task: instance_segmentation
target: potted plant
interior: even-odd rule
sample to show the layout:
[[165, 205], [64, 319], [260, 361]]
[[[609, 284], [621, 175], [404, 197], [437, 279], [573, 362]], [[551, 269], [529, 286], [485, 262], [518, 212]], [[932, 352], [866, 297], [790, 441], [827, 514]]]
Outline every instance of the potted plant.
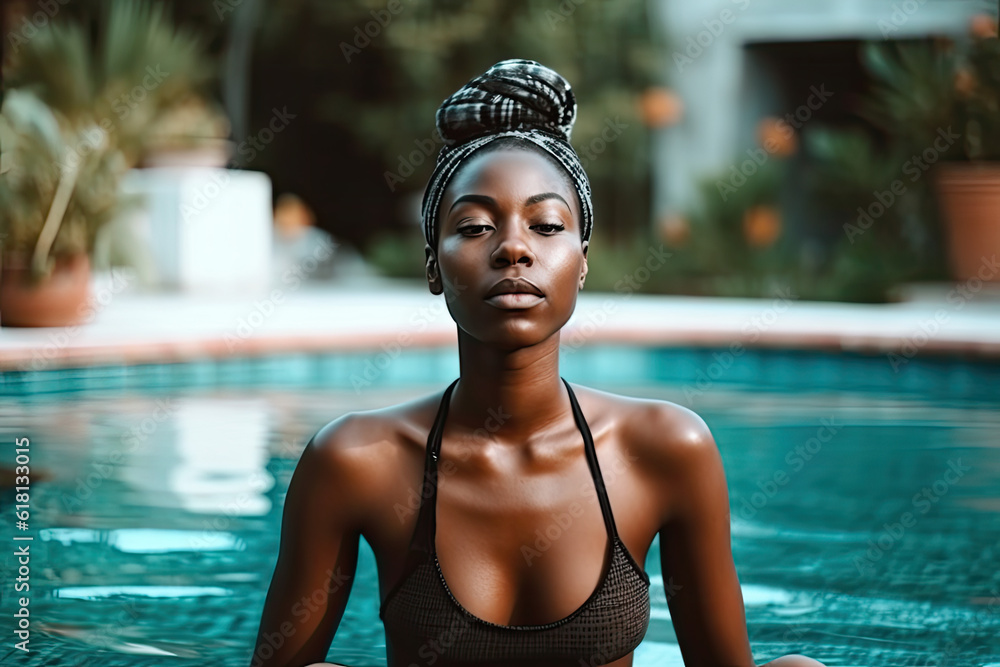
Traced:
[[918, 44], [869, 45], [865, 51], [866, 64], [877, 82], [864, 107], [866, 116], [887, 132], [905, 158], [902, 175], [907, 183], [928, 171], [942, 213], [952, 277], [962, 281], [974, 279], [1000, 281], [1000, 271], [989, 269], [992, 255], [1000, 256], [1000, 47], [994, 18], [982, 15], [973, 18], [969, 38], [956, 43], [940, 39]]
[[199, 36], [170, 22], [165, 4], [148, 0], [119, 0], [108, 5], [96, 26], [51, 21], [18, 50], [10, 75], [11, 88], [30, 87], [48, 106], [72, 121], [81, 115], [106, 130], [111, 142], [122, 150], [132, 167], [147, 162], [156, 150], [191, 149], [204, 142], [213, 146], [228, 133], [228, 121], [206, 91], [215, 74], [215, 65], [205, 57]]
[[206, 141], [218, 153], [218, 143], [229, 130], [224, 117], [204, 91], [213, 74], [196, 36], [169, 23], [164, 5], [143, 0], [124, 0], [109, 4], [97, 26], [51, 21], [19, 48], [7, 74], [11, 87], [3, 106], [4, 139], [0, 184], [0, 258], [3, 262], [3, 282], [0, 292], [0, 324], [7, 326], [58, 326], [79, 322], [85, 310], [78, 305], [86, 298], [90, 259], [97, 232], [112, 218], [119, 205], [119, 185], [127, 169], [152, 161], [157, 150], [191, 150]]
[[200, 166], [222, 168], [228, 164], [233, 152], [233, 143], [227, 139], [230, 132], [229, 121], [216, 104], [201, 95], [190, 94], [164, 111], [147, 129], [145, 136], [144, 153], [139, 167]]
[[119, 203], [118, 185], [127, 167], [123, 153], [111, 147], [97, 125], [73, 125], [60, 118], [33, 93], [15, 89], [7, 94], [0, 116], [0, 135], [4, 148], [4, 172], [0, 180], [0, 242], [2, 246], [0, 277], [0, 326], [65, 326], [79, 323], [86, 314], [89, 298], [90, 272], [89, 254], [98, 230], [114, 215]]

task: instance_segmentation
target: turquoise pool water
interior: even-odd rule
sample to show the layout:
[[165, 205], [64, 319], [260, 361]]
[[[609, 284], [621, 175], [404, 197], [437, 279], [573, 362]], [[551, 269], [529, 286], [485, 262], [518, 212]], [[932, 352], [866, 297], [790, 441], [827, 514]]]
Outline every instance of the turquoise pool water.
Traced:
[[[246, 665], [275, 558], [284, 491], [303, 444], [318, 427], [346, 411], [381, 406], [442, 388], [457, 374], [452, 351], [406, 355], [362, 383], [365, 357], [296, 357], [36, 374], [5, 374], [2, 387], [0, 468], [14, 468], [13, 438], [31, 438], [31, 519], [26, 533], [14, 528], [14, 489], [0, 489], [0, 538], [3, 542], [0, 665]], [[603, 350], [565, 355], [562, 375], [572, 381], [619, 393], [672, 400], [696, 409], [712, 428], [725, 461], [731, 497], [734, 556], [743, 586], [751, 641], [758, 663], [793, 650], [811, 655], [830, 665], [1000, 665], [1000, 366], [954, 360], [915, 360], [900, 373], [892, 373], [884, 357], [772, 352], [749, 352], [720, 370], [713, 350]], [[329, 658], [353, 665], [385, 665], [373, 558], [363, 549], [357, 580]], [[653, 582], [653, 618], [635, 665], [680, 665], [654, 545], [645, 564]], [[30, 654], [14, 649], [14, 535], [31, 535]]]

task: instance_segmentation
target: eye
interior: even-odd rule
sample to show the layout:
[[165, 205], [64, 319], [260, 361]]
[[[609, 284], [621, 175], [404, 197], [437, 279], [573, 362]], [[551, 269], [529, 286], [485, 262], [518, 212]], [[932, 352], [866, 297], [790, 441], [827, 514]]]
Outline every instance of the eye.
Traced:
[[[489, 228], [489, 225], [483, 224], [470, 224], [463, 227], [459, 227], [457, 230], [460, 234], [467, 236], [473, 236], [478, 235], [478, 230], [487, 229]], [[470, 218], [470, 222], [472, 221]]]
[[540, 229], [544, 233], [548, 234], [552, 234], [556, 233], [565, 229], [565, 226], [561, 223], [555, 223], [544, 222], [536, 224], [532, 227], [536, 229]]

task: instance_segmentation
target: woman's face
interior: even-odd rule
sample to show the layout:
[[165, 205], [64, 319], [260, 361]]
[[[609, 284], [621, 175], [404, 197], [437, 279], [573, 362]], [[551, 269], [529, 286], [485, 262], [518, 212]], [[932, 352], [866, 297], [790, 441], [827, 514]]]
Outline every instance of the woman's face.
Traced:
[[[444, 192], [440, 209], [437, 262], [428, 245], [427, 273], [432, 292], [445, 294], [449, 311], [460, 328], [474, 339], [513, 348], [537, 344], [562, 328], [572, 314], [587, 271], [587, 243], [581, 241], [581, 214], [577, 196], [566, 175], [542, 155], [530, 150], [504, 149], [473, 156], [453, 178]], [[508, 292], [511, 288], [496, 285], [507, 278], [523, 278], [533, 284], [541, 294], [490, 295], [490, 291]]]

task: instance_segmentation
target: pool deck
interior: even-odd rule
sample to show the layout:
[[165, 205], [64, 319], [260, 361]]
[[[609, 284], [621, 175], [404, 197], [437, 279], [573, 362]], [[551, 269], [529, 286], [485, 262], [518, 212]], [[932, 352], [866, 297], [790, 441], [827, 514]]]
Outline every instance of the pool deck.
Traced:
[[[433, 296], [420, 283], [371, 279], [353, 284], [326, 283], [279, 287], [252, 297], [116, 290], [109, 275], [95, 278], [96, 307], [88, 323], [75, 327], [31, 329], [0, 328], [0, 371], [20, 371], [122, 364], [183, 362], [191, 360], [299, 352], [328, 352], [388, 348], [455, 346], [456, 328], [440, 296]], [[876, 305], [800, 301], [789, 291], [769, 299], [706, 298], [581, 292], [576, 311], [562, 333], [562, 345], [627, 344], [647, 346], [720, 348], [734, 346], [862, 352], [868, 354], [931, 355], [1000, 358], [1000, 286], [935, 285], [912, 289], [907, 301]]]

